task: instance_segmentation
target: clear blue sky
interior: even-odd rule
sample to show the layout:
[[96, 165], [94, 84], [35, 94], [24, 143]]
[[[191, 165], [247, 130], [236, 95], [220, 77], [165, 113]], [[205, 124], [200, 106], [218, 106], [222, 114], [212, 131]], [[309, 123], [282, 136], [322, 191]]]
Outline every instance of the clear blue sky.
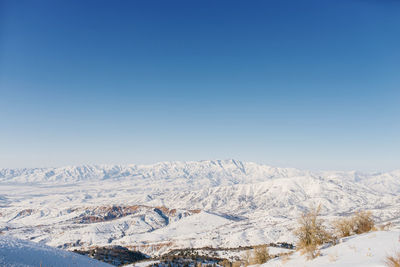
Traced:
[[400, 168], [400, 2], [387, 0], [243, 1], [188, 0], [176, 1], [46, 1], [0, 0], [0, 167], [33, 167], [70, 165], [90, 163], [149, 163], [168, 160], [237, 159], [274, 165], [311, 169], [368, 170], [391, 170]]

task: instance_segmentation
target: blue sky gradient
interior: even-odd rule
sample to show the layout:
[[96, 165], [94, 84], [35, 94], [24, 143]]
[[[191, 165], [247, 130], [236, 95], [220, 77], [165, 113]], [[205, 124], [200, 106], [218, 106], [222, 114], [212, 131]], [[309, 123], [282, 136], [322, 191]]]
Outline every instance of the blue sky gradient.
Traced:
[[0, 167], [34, 167], [100, 163], [149, 163], [168, 160], [237, 159], [274, 165], [312, 169], [367, 170], [385, 170], [400, 169], [400, 2], [371, 0], [316, 1], [174, 1], [26, 1], [0, 0]]

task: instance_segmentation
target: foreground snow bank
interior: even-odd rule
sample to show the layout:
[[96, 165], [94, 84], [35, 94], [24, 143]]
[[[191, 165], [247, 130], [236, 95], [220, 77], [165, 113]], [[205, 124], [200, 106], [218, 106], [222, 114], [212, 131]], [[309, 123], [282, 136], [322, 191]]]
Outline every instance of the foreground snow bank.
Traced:
[[54, 248], [44, 245], [28, 241], [16, 239], [9, 236], [0, 236], [0, 266], [17, 267], [34, 267], [43, 266], [50, 267], [54, 266], [61, 267], [65, 266], [66, 267], [78, 266], [87, 267], [107, 267], [111, 265], [74, 253]]
[[321, 249], [321, 256], [320, 256], [313, 260], [307, 261], [305, 257], [298, 252], [292, 255], [287, 259], [276, 258], [262, 265], [263, 267], [272, 266], [283, 266], [287, 267], [292, 266], [305, 266], [309, 267], [316, 266], [350, 266], [354, 267], [358, 266], [362, 267], [375, 266], [385, 266], [385, 258], [389, 255], [393, 255], [396, 251], [400, 251], [400, 231], [378, 231], [349, 237], [342, 239], [338, 245]]

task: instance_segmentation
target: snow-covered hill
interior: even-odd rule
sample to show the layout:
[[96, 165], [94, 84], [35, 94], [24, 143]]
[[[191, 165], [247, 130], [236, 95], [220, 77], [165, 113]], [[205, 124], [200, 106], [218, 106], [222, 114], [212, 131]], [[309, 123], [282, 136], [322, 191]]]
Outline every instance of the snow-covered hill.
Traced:
[[348, 214], [359, 209], [371, 209], [378, 222], [390, 221], [400, 226], [400, 171], [384, 173], [338, 172], [316, 172], [274, 167], [235, 160], [193, 162], [164, 162], [151, 165], [99, 166], [87, 166], [43, 169], [4, 169], [0, 171], [0, 230], [17, 237], [69, 249], [96, 246], [120, 245], [137, 249], [152, 255], [175, 248], [211, 246], [233, 247], [273, 242], [293, 242], [291, 231], [295, 226], [297, 215], [312, 204], [321, 204], [323, 216], [328, 219]]
[[315, 266], [346, 267], [350, 266], [357, 267], [387, 266], [385, 263], [386, 257], [396, 255], [396, 253], [400, 252], [400, 231], [378, 231], [365, 234], [353, 236], [342, 239], [340, 243], [334, 246], [322, 248], [320, 252], [320, 256], [312, 260], [307, 260], [305, 256], [297, 252], [288, 257], [275, 258], [260, 266], [267, 267], [280, 267], [278, 266], [293, 267], [302, 266], [311, 267]]
[[73, 266], [80, 267], [111, 267], [111, 265], [74, 253], [50, 247], [45, 245], [23, 240], [16, 239], [8, 236], [0, 236], [0, 266], [15, 267], [31, 267], [46, 266], [69, 267]]

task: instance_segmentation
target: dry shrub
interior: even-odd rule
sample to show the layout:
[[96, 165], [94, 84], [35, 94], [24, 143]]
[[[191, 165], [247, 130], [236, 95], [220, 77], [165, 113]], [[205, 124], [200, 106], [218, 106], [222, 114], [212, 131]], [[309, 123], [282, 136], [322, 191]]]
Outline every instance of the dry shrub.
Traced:
[[301, 252], [302, 255], [306, 255], [306, 258], [309, 260], [313, 259], [319, 256], [320, 256], [320, 250], [319, 250], [317, 245], [316, 244], [312, 244], [303, 248]]
[[389, 267], [400, 267], [400, 252], [397, 252], [396, 255], [392, 256], [387, 256], [385, 262], [385, 264]]
[[244, 259], [244, 265], [247, 266], [251, 265], [262, 264], [266, 262], [272, 258], [270, 254], [269, 253], [268, 247], [265, 245], [261, 245], [256, 247], [255, 247], [253, 251], [251, 253], [251, 250], [246, 250], [246, 252], [243, 259]]
[[347, 237], [353, 234], [354, 222], [355, 221], [351, 218], [340, 218], [342, 219], [338, 219], [333, 222], [333, 227], [338, 237]]
[[360, 212], [356, 212], [353, 216], [354, 224], [354, 229], [353, 229], [356, 234], [359, 234], [371, 231], [374, 227], [374, 221], [372, 217], [372, 213], [369, 211], [358, 211]]
[[308, 211], [303, 213], [298, 220], [300, 226], [294, 231], [294, 235], [297, 237], [298, 241], [296, 245], [298, 250], [303, 254], [306, 254], [308, 259], [313, 259], [319, 255], [318, 246], [324, 243], [332, 241], [332, 235], [327, 231], [323, 225], [323, 220], [317, 217], [320, 215], [321, 205], [316, 208], [312, 208]]
[[263, 246], [259, 246], [254, 249], [253, 263], [256, 264], [262, 264], [268, 261], [271, 257], [269, 253], [268, 249], [266, 245], [261, 245]]
[[338, 237], [346, 237], [355, 234], [359, 234], [367, 232], [376, 229], [374, 225], [374, 221], [372, 217], [372, 213], [369, 211], [360, 211], [355, 213], [351, 218], [344, 218], [338, 219], [333, 222], [333, 227]]

